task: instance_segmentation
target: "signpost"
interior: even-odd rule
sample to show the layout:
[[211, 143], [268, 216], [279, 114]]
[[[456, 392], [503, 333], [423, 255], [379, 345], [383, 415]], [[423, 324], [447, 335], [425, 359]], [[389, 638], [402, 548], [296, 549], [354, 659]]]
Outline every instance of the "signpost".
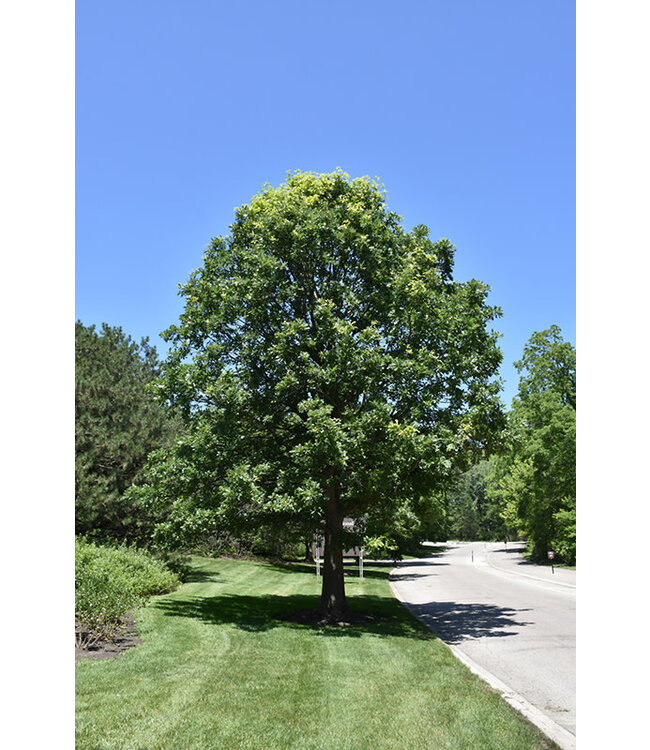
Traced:
[[[320, 579], [320, 571], [322, 559], [324, 556], [324, 539], [317, 535], [313, 542], [313, 554], [316, 570], [317, 579]], [[343, 557], [353, 557], [357, 558], [359, 567], [359, 577], [363, 580], [363, 561], [364, 551], [362, 547], [356, 547], [348, 550], [344, 550]], [[343, 521], [343, 528], [347, 531], [352, 531], [354, 527], [354, 519], [345, 518]]]
[[320, 545], [315, 541], [313, 544], [313, 555], [316, 565], [316, 575], [318, 580], [320, 577]]
[[551, 562], [551, 567], [553, 575], [554, 573], [554, 566], [552, 560], [553, 562], [554, 556], [554, 551], [552, 550], [548, 550], [547, 553], [548, 558]]

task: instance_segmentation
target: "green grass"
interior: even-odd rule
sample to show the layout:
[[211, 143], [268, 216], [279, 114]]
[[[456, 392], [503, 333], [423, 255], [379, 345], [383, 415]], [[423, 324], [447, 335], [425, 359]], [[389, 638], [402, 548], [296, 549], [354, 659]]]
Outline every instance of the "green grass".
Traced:
[[135, 616], [143, 643], [114, 659], [77, 661], [77, 750], [427, 750], [527, 750], [556, 747], [451, 655], [450, 651], [394, 599], [387, 580], [388, 566], [364, 566], [364, 581], [352, 576], [345, 582], [350, 605], [389, 619], [345, 628], [301, 625], [277, 619], [283, 613], [317, 606], [319, 588], [312, 571], [300, 564], [281, 566], [243, 561], [194, 558], [192, 579], [172, 594], [156, 597]]

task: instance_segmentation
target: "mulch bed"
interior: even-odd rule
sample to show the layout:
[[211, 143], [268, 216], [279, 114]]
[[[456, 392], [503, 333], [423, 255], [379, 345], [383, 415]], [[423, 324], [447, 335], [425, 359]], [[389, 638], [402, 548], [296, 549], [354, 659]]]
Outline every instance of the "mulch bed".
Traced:
[[353, 610], [348, 610], [337, 620], [329, 620], [323, 617], [322, 613], [318, 610], [309, 609], [311, 610], [301, 610], [280, 615], [276, 615], [275, 619], [283, 621], [309, 625], [345, 626], [370, 624], [389, 621], [389, 618], [363, 613]]
[[[88, 658], [95, 659], [101, 659], [112, 658], [118, 656], [126, 650], [143, 642], [137, 635], [133, 615], [134, 614], [130, 613], [125, 616], [123, 630], [112, 639], [98, 642], [88, 647], [75, 646], [75, 660]], [[81, 635], [84, 631], [82, 624], [76, 623], [76, 633]]]

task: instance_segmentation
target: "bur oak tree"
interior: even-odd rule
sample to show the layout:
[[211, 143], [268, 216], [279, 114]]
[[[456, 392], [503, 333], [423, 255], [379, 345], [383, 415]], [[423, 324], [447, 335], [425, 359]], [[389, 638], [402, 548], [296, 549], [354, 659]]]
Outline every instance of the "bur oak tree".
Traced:
[[405, 232], [398, 216], [387, 209], [384, 193], [374, 180], [333, 174], [294, 173], [278, 188], [267, 186], [247, 204], [237, 208], [230, 235], [213, 239], [203, 257], [203, 264], [180, 289], [186, 303], [180, 321], [163, 334], [172, 347], [159, 385], [161, 396], [182, 407], [190, 430], [170, 455], [160, 454], [149, 475], [150, 497], [174, 501], [169, 518], [157, 528], [157, 541], [171, 545], [226, 526], [244, 528], [265, 523], [269, 529], [287, 527], [325, 536], [321, 615], [336, 620], [346, 609], [342, 552], [345, 544], [343, 518], [384, 520], [390, 526], [400, 513], [413, 511], [488, 445], [502, 423], [495, 373], [501, 360], [496, 333], [488, 327], [500, 311], [487, 303], [488, 286], [478, 281], [457, 282], [452, 278], [454, 247], [445, 239], [433, 243], [424, 225]]

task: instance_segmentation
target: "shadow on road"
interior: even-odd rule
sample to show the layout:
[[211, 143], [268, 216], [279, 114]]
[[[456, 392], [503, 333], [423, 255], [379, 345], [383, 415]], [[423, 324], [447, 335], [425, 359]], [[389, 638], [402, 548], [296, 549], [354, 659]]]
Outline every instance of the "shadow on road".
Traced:
[[487, 637], [505, 637], [516, 635], [517, 629], [532, 623], [518, 619], [518, 613], [529, 611], [529, 609], [515, 609], [475, 603], [465, 604], [454, 602], [432, 602], [424, 604], [409, 606], [412, 612], [433, 630], [435, 634], [447, 643], [456, 644], [466, 640]]
[[434, 576], [438, 574], [427, 572], [420, 573], [414, 573], [393, 575], [389, 576], [389, 581], [394, 582], [410, 581]]
[[448, 562], [444, 562], [442, 558], [437, 556], [428, 558], [398, 561], [396, 566], [394, 563], [390, 566], [400, 568], [425, 566], [429, 567], [442, 566], [440, 565], [446, 566], [450, 564]]

